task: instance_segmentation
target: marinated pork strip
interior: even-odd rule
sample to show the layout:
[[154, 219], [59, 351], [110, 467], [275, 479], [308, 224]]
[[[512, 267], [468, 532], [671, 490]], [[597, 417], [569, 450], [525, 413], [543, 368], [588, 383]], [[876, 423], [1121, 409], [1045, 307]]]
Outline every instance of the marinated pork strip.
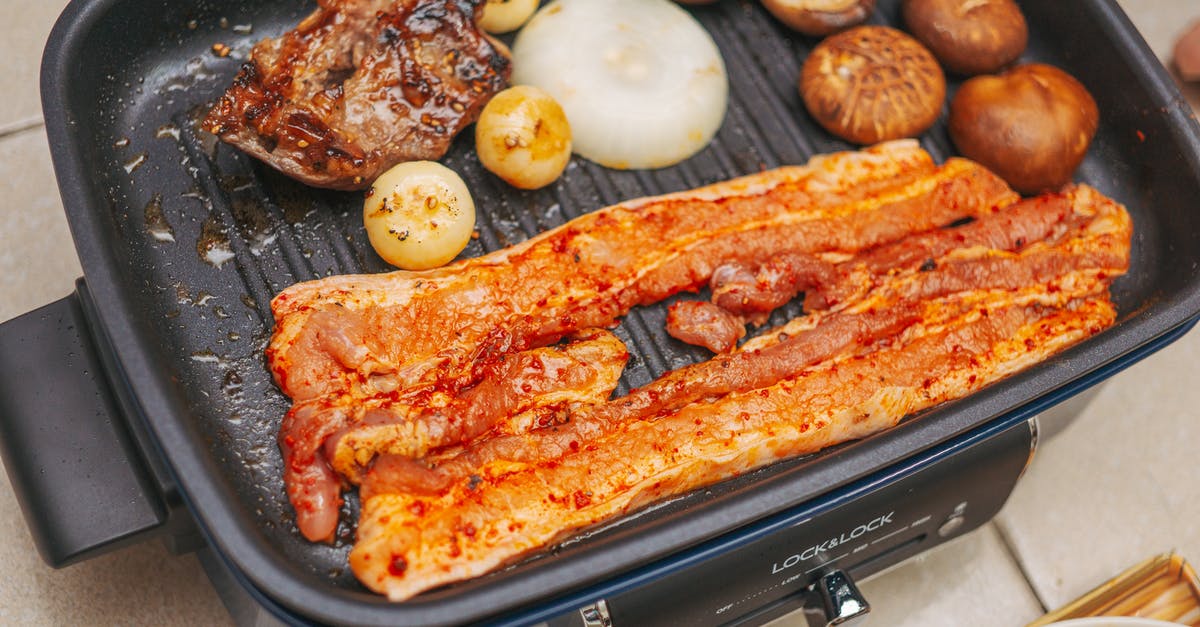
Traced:
[[1005, 251], [1019, 250], [1035, 242], [1057, 239], [1091, 221], [1098, 213], [1115, 213], [1115, 204], [1091, 188], [1083, 185], [1069, 188], [1062, 193], [1051, 193], [1025, 200], [961, 226], [930, 232], [875, 249], [839, 265], [839, 280], [819, 285], [805, 295], [805, 308], [822, 309], [851, 301], [879, 283], [881, 277], [927, 268], [933, 259], [951, 250], [976, 246]]
[[[981, 296], [985, 290], [1008, 290], [1024, 285], [1040, 285], [1055, 292], [1078, 294], [1079, 286], [1095, 280], [1105, 281], [1125, 273], [1129, 266], [1133, 224], [1125, 208], [1087, 185], [1076, 185], [1059, 194], [1048, 194], [1045, 203], [1032, 198], [1012, 207], [1023, 212], [1031, 211], [1039, 215], [1034, 223], [1024, 221], [982, 223], [982, 228], [996, 235], [986, 243], [972, 236], [960, 242], [961, 247], [938, 247], [943, 256], [917, 261], [932, 251], [926, 249], [893, 268], [881, 263], [872, 269], [862, 259], [870, 254], [877, 262], [892, 254], [884, 247], [843, 263], [851, 268], [839, 280], [847, 283], [824, 287], [850, 296], [834, 305], [833, 310], [852, 312], [885, 307], [898, 300], [928, 298], [967, 289]], [[776, 329], [747, 340], [740, 350], [757, 350], [775, 344], [777, 335], [789, 336], [810, 329], [815, 323], [811, 317], [797, 318]], [[1015, 254], [1004, 249], [1007, 240], [1011, 249], [1019, 249]], [[1025, 239], [1037, 236], [1045, 237], [1040, 241]], [[900, 242], [896, 246], [914, 250]]]
[[[809, 311], [823, 309], [851, 299], [853, 293], [865, 293], [871, 280], [907, 269], [915, 269], [952, 250], [976, 246], [1012, 251], [1064, 232], [1072, 226], [1072, 200], [1065, 193], [1045, 195], [1021, 201], [978, 216], [968, 224], [948, 227], [914, 235], [864, 252], [836, 265], [814, 255], [783, 252], [754, 269], [736, 263], [726, 264], [716, 269], [711, 280], [712, 302], [727, 311], [760, 324], [771, 311], [785, 304], [801, 292], [806, 292], [805, 308]], [[694, 324], [683, 318], [679, 323], [691, 336], [704, 334], [687, 331]]]
[[413, 387], [470, 370], [482, 358], [548, 344], [581, 328], [610, 326], [634, 305], [655, 302], [674, 293], [703, 286], [715, 267], [732, 260], [766, 260], [778, 251], [856, 251], [988, 211], [1016, 199], [1003, 182], [976, 164], [954, 158], [938, 168], [913, 141], [885, 144], [863, 151], [814, 158], [808, 166], [785, 168], [687, 192], [621, 204], [580, 217], [519, 245], [432, 271], [332, 277], [289, 287], [273, 300], [276, 328], [268, 353], [271, 368], [282, 390], [296, 401], [343, 393], [363, 378], [382, 375], [396, 378], [398, 387]]
[[926, 269], [900, 276], [873, 289], [868, 298], [856, 303], [856, 307], [870, 306], [870, 299], [885, 301], [890, 298], [919, 299], [975, 289], [1015, 289], [1025, 285], [1047, 285], [1062, 289], [1059, 279], [1065, 276], [1093, 275], [1100, 281], [1125, 273], [1128, 269], [1132, 226], [1128, 213], [1121, 207], [1091, 190], [1084, 190], [1079, 196], [1078, 208], [1096, 212], [1093, 218], [1058, 242], [1041, 241], [1028, 245], [1019, 253], [976, 247], [955, 250], [938, 259]]
[[628, 357], [626, 346], [607, 330], [591, 329], [575, 337], [568, 344], [515, 353], [497, 361], [483, 381], [440, 406], [428, 406], [408, 412], [390, 411], [380, 412], [331, 436], [324, 445], [333, 468], [354, 483], [360, 483], [362, 471], [378, 453], [420, 458], [436, 449], [467, 443], [485, 434], [505, 435], [535, 428], [536, 415], [545, 415], [573, 404], [598, 404], [607, 400], [615, 388]]
[[1103, 297], [1073, 301], [1068, 308], [1018, 307], [976, 310], [907, 343], [844, 359], [824, 362], [770, 387], [729, 395], [712, 403], [695, 403], [658, 420], [629, 422], [603, 437], [579, 445], [558, 458], [529, 464], [499, 462], [487, 465], [468, 482], [458, 482], [442, 496], [376, 493], [365, 500], [356, 544], [350, 555], [351, 568], [366, 586], [398, 602], [424, 590], [482, 574], [524, 556], [573, 531], [630, 512], [651, 502], [690, 491], [780, 460], [887, 429], [912, 412], [968, 394], [993, 381], [1031, 365], [1109, 326], [1116, 315], [1111, 305]]
[[421, 454], [432, 448], [465, 442], [492, 428], [502, 433], [528, 430], [532, 425], [522, 423], [543, 410], [559, 408], [571, 403], [598, 403], [607, 399], [615, 388], [628, 355], [625, 345], [607, 330], [589, 330], [563, 345], [541, 348], [509, 355], [495, 366], [476, 387], [457, 396], [440, 389], [401, 390], [387, 389], [329, 399], [316, 399], [296, 404], [283, 420], [278, 439], [284, 463], [284, 480], [302, 534], [311, 541], [329, 541], [337, 527], [342, 482], [330, 462], [345, 478], [357, 484], [361, 468], [378, 452]]
[[953, 249], [980, 246], [1001, 250], [1016, 250], [1030, 243], [1064, 233], [1087, 217], [1072, 213], [1072, 200], [1065, 194], [1048, 194], [1002, 207], [977, 217], [965, 225], [957, 225], [912, 235], [900, 240], [871, 249], [835, 264], [816, 255], [785, 251], [766, 261], [756, 269], [734, 261], [716, 268], [710, 281], [712, 306], [682, 302], [672, 305], [668, 319], [668, 332], [677, 339], [718, 352], [730, 350], [743, 335], [746, 321], [760, 326], [772, 311], [805, 291], [805, 310], [813, 311], [848, 302], [865, 293], [883, 278], [902, 271], [916, 270]]
[[865, 251], [835, 265], [816, 256], [785, 252], [766, 262], [755, 271], [736, 263], [726, 264], [716, 269], [711, 280], [713, 306], [681, 302], [673, 305], [668, 318], [668, 332], [681, 341], [708, 347], [715, 352], [728, 351], [743, 334], [746, 316], [759, 325], [770, 312], [806, 290], [805, 307], [809, 312], [850, 303], [883, 281], [898, 274], [932, 270], [938, 258], [954, 250], [974, 248], [1012, 252], [1039, 241], [1059, 238], [1086, 225], [1100, 213], [1115, 213], [1115, 204], [1084, 185], [1058, 193], [1024, 200], [977, 217], [970, 223], [912, 235], [901, 240]]
[[363, 189], [391, 165], [404, 161], [437, 159], [444, 155], [456, 133], [476, 120], [488, 100], [505, 86], [511, 70], [507, 50], [478, 29], [476, 22], [484, 0], [321, 0], [319, 7], [292, 31], [257, 44], [231, 86], [209, 113], [202, 125], [227, 142], [292, 177], [313, 186], [340, 189]]

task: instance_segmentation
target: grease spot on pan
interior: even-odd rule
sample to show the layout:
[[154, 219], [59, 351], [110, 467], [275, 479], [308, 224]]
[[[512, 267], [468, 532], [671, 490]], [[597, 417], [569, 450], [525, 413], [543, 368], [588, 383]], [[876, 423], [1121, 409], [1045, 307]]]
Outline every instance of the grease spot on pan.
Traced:
[[123, 164], [123, 168], [127, 174], [131, 174], [143, 165], [147, 159], [147, 153], [139, 153], [131, 160]]
[[174, 230], [167, 220], [163, 211], [161, 194], [155, 193], [144, 209], [144, 221], [148, 232], [157, 242], [175, 242]]
[[215, 267], [220, 267], [234, 257], [226, 229], [211, 215], [203, 224], [196, 246], [197, 252], [201, 259]]

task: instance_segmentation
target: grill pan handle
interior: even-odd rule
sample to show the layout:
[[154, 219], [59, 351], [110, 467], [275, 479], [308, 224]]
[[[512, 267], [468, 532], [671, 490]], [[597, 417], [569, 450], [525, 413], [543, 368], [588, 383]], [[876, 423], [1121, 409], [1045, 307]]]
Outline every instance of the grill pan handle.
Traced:
[[132, 441], [108, 381], [81, 304], [84, 288], [81, 281], [78, 292], [0, 325], [0, 455], [41, 557], [51, 566], [61, 567], [143, 540], [165, 527], [170, 512]]

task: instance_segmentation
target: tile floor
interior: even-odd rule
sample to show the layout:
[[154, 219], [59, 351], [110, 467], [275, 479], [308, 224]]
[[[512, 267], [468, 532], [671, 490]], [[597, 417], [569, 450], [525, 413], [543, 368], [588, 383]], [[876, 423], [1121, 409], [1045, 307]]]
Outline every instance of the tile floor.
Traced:
[[[1031, 469], [996, 522], [862, 584], [874, 607], [872, 625], [933, 626], [948, 625], [1017, 626], [1079, 595], [1136, 560], [1173, 548], [1200, 562], [1200, 504], [1195, 459], [1200, 446], [1200, 423], [1192, 413], [1200, 403], [1193, 367], [1200, 361], [1200, 335], [1197, 331], [1111, 381], [1071, 427], [1043, 445]], [[67, 295], [80, 272], [56, 189], [40, 115], [36, 76], [43, 43], [64, 0], [6, 0], [0, 10], [0, 82], [7, 94], [0, 102], [0, 250], [0, 321]], [[0, 562], [0, 624], [51, 625], [88, 623], [214, 625], [230, 622], [193, 556], [174, 557], [152, 542], [58, 571], [45, 567], [37, 555], [6, 476], [0, 475]], [[1122, 5], [1160, 57], [1167, 58], [1174, 36], [1200, 14], [1196, 0], [1121, 0]], [[1200, 88], [1184, 90], [1193, 106], [1200, 107]]]

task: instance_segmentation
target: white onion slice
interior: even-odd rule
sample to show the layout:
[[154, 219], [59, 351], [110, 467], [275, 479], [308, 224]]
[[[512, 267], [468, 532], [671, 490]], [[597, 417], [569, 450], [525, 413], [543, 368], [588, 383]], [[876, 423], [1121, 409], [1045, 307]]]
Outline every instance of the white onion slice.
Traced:
[[725, 67], [714, 41], [689, 13], [668, 0], [557, 0], [541, 8], [520, 32], [513, 46], [513, 83], [537, 86], [552, 95], [561, 104], [571, 126], [575, 153], [612, 168], [656, 168], [672, 165], [690, 157], [709, 143], [724, 118], [729, 93]]

